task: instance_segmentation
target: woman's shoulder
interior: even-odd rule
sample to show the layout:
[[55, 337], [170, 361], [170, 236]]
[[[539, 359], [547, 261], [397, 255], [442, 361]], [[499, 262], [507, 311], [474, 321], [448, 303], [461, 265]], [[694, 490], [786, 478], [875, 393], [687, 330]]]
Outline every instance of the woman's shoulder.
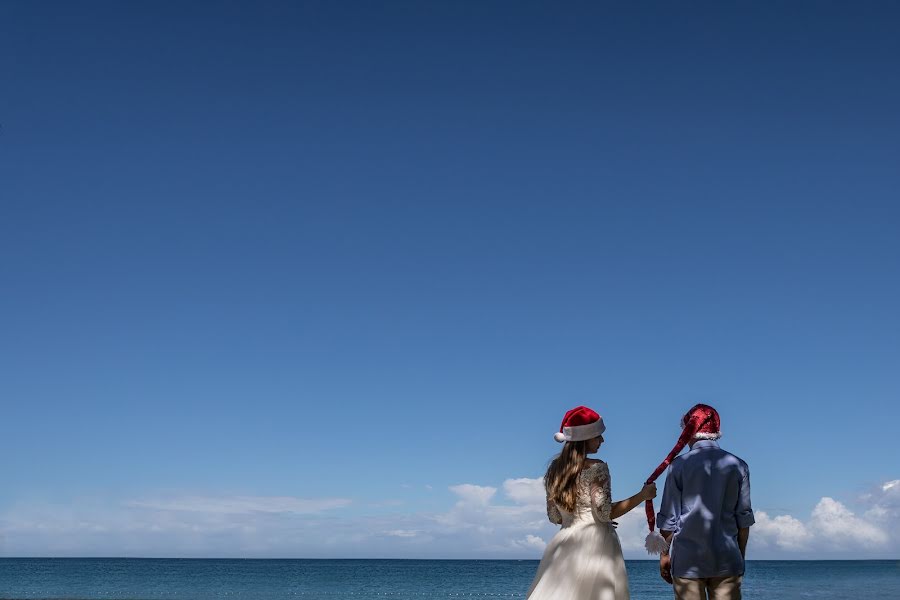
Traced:
[[594, 470], [601, 470], [608, 469], [607, 463], [601, 460], [597, 459], [586, 459], [583, 471]]

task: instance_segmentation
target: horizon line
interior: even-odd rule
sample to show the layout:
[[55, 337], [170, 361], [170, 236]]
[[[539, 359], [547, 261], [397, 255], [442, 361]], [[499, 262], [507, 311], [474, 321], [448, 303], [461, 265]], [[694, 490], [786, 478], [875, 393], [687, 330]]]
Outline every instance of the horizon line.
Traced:
[[[486, 561], [522, 562], [527, 561], [539, 562], [541, 558], [396, 558], [374, 557], [309, 558], [299, 557], [182, 557], [150, 556], [0, 556], [0, 560], [198, 560], [235, 560], [258, 561], [274, 560], [281, 561], [381, 561]], [[755, 562], [887, 562], [900, 561], [900, 557], [892, 558], [873, 558], [867, 559], [833, 558], [761, 559], [745, 559], [746, 563]], [[626, 558], [625, 562], [658, 562], [657, 558], [633, 559]]]

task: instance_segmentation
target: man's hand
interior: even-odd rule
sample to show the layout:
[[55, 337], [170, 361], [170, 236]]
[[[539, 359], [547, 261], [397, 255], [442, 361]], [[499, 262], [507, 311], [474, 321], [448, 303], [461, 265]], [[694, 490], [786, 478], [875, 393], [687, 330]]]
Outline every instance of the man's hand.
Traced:
[[673, 584], [673, 581], [671, 573], [671, 559], [669, 555], [662, 555], [660, 558], [660, 574], [663, 580], [670, 584]]

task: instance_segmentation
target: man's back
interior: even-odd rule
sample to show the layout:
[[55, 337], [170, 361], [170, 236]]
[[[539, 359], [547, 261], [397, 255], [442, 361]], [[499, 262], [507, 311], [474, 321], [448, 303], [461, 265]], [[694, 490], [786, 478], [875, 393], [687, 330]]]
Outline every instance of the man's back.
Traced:
[[702, 578], [742, 575], [744, 571], [744, 561], [738, 542], [738, 529], [751, 526], [754, 521], [750, 500], [749, 469], [744, 461], [720, 448], [716, 441], [700, 440], [695, 442], [690, 452], [676, 458], [670, 466], [657, 520], [660, 529], [675, 532], [671, 548], [672, 573], [675, 577]]

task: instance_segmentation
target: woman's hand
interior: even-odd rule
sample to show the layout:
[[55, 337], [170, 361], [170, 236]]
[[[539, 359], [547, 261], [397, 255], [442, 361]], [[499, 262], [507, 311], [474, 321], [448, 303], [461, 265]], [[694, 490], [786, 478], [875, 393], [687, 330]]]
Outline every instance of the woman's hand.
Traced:
[[610, 515], [610, 519], [617, 519], [630, 511], [645, 501], [654, 498], [657, 492], [655, 483], [649, 483], [644, 486], [641, 491], [626, 500], [619, 501], [612, 504]]

